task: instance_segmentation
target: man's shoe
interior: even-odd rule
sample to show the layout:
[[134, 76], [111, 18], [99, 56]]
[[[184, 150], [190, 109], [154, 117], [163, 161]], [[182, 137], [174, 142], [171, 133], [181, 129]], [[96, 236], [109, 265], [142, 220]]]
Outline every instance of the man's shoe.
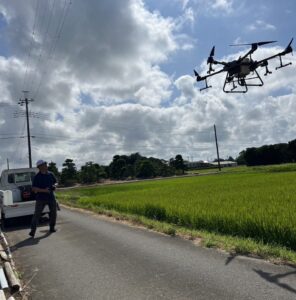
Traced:
[[35, 232], [34, 231], [30, 231], [29, 235], [30, 235], [33, 239], [35, 235]]
[[57, 230], [54, 228], [50, 228], [49, 232], [52, 233], [56, 232]]

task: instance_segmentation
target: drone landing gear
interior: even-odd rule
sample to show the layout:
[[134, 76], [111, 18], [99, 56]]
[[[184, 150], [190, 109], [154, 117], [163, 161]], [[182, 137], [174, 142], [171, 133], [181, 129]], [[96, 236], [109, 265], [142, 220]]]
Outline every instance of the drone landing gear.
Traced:
[[269, 75], [267, 74], [272, 74], [271, 70], [270, 72], [267, 65], [266, 67], [265, 65], [266, 71], [264, 75], [265, 76]]
[[266, 75], [271, 74], [273, 73], [268, 69], [268, 61], [265, 61], [262, 65], [262, 67], [265, 67], [265, 72], [264, 76], [268, 76]]
[[207, 82], [207, 78], [203, 79], [205, 80], [205, 84], [206, 86], [205, 87], [200, 89], [200, 91], [202, 91], [213, 87], [211, 86], [209, 86]]
[[286, 63], [288, 64], [283, 64], [282, 62], [282, 58], [280, 54], [279, 56], [280, 62], [280, 66], [275, 68], [277, 69], [276, 70], [280, 69], [287, 66], [292, 65], [292, 62]]
[[[248, 87], [251, 86], [263, 86], [264, 84], [260, 76], [256, 70], [254, 70], [255, 76], [251, 77], [243, 77], [235, 78], [234, 76], [230, 76], [228, 72], [227, 74], [224, 83], [223, 90], [226, 93], [245, 93], [248, 91]], [[237, 90], [238, 86], [242, 87], [241, 89]], [[230, 89], [229, 85], [231, 85], [232, 83], [232, 87]], [[251, 82], [255, 80], [257, 80], [257, 82]], [[238, 85], [235, 84], [237, 83]]]
[[[234, 77], [229, 75], [229, 71], [226, 76], [223, 88], [223, 91], [226, 93], [245, 93], [249, 90], [248, 89], [247, 85], [244, 85], [242, 79], [234, 79]], [[241, 86], [245, 87], [244, 88], [244, 89], [235, 90], [238, 88], [238, 85]], [[229, 87], [229, 85], [232, 85], [232, 87]], [[237, 85], [236, 84], [237, 82], [239, 84]]]
[[232, 84], [233, 86], [230, 91], [232, 92], [237, 88], [237, 84], [236, 86], [234, 81], [232, 81]]

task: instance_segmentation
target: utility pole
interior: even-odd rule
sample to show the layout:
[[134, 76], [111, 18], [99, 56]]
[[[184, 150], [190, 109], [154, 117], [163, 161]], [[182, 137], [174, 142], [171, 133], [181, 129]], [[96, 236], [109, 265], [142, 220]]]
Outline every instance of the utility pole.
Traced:
[[18, 103], [21, 107], [22, 106], [25, 104], [26, 108], [26, 112], [27, 128], [28, 147], [29, 161], [29, 168], [32, 168], [32, 164], [31, 149], [30, 132], [29, 115], [28, 106], [29, 102], [35, 101], [32, 99], [28, 99], [28, 95], [29, 91], [23, 91], [24, 95], [24, 99], [20, 99]]
[[220, 172], [221, 170], [221, 168], [219, 155], [219, 151], [217, 139], [216, 127], [215, 123], [214, 126], [215, 137], [216, 147], [217, 152], [218, 166]]
[[7, 157], [7, 168], [9, 171], [9, 159]]

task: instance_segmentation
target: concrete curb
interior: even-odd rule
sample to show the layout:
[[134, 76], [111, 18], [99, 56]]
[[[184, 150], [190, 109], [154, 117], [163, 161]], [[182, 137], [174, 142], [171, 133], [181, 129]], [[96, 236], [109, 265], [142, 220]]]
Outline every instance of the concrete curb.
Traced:
[[[8, 300], [14, 300], [14, 298], [11, 294], [14, 292], [17, 292], [22, 290], [20, 281], [15, 273], [15, 266], [10, 249], [9, 245], [3, 232], [0, 232], [0, 256], [1, 258], [0, 262], [2, 266], [1, 267], [3, 273], [5, 278], [1, 278], [4, 286], [2, 287], [1, 285], [0, 294], [0, 300], [4, 299], [6, 300], [6, 296], [9, 297]], [[5, 280], [9, 283], [9, 287], [5, 284]], [[6, 272], [3, 272], [3, 268], [4, 270]], [[5, 290], [6, 292], [3, 291]]]
[[10, 263], [11, 262], [5, 262], [4, 265], [5, 273], [8, 280], [8, 282], [11, 288], [16, 291], [19, 291], [21, 286], [19, 280], [15, 274]]

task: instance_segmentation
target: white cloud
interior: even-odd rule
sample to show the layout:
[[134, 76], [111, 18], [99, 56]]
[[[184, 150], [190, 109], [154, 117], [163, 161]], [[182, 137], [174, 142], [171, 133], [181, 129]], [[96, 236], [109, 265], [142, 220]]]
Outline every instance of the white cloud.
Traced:
[[[43, 106], [55, 103], [49, 99], [49, 95], [62, 89], [61, 81], [67, 85], [91, 94], [99, 102], [103, 100], [115, 102], [122, 102], [132, 99], [137, 100], [134, 95], [142, 95], [143, 88], [150, 96], [167, 97], [171, 92], [163, 90], [169, 87], [169, 77], [156, 66], [166, 61], [169, 55], [181, 48], [174, 34], [177, 25], [172, 18], [164, 18], [157, 12], [149, 12], [141, 0], [130, 0], [128, 3], [116, 0], [112, 3], [105, 1], [74, 2], [64, 27], [62, 36], [58, 42], [55, 55], [53, 60], [48, 59], [50, 46], [49, 39], [45, 45], [33, 41], [30, 62], [27, 74], [27, 89], [31, 91], [33, 96], [41, 83], [40, 93], [38, 94]], [[16, 56], [25, 61], [24, 53], [28, 51], [27, 47], [32, 42], [29, 29], [33, 21], [25, 23], [26, 19], [22, 12], [23, 6], [15, 7], [11, 4], [6, 6], [12, 17], [7, 30], [14, 48], [23, 50], [23, 52], [17, 52]], [[50, 24], [49, 29], [49, 37], [53, 35], [56, 29], [55, 25], [59, 20], [60, 13], [56, 13], [57, 17], [48, 15], [42, 24], [40, 17], [43, 8], [40, 3], [40, 13], [36, 25], [35, 35], [44, 35], [44, 25]], [[33, 17], [35, 7], [27, 5], [26, 12]], [[27, 69], [24, 63], [23, 69], [18, 72], [23, 76]], [[19, 23], [23, 24], [24, 32], [21, 31]], [[14, 28], [19, 28], [16, 35]], [[150, 105], [151, 100], [145, 104]], [[65, 95], [68, 100], [69, 95]], [[145, 97], [141, 96], [142, 101]]]
[[[31, 64], [28, 73], [33, 97], [38, 83], [42, 83], [35, 101], [30, 105], [32, 111], [48, 113], [47, 118], [31, 118], [33, 157], [34, 161], [40, 158], [56, 161], [60, 166], [67, 157], [73, 158], [78, 165], [91, 160], [108, 165], [113, 155], [135, 152], [167, 159], [181, 153], [184, 157], [191, 156], [195, 159], [214, 159], [215, 155], [213, 124], [217, 125], [221, 157], [235, 156], [248, 145], [257, 146], [270, 142], [287, 141], [295, 138], [295, 102], [296, 82], [294, 65], [278, 71], [266, 78], [264, 87], [251, 89], [247, 95], [228, 95], [222, 92], [224, 74], [211, 79], [212, 89], [207, 92], [199, 92], [199, 86], [191, 76], [185, 75], [174, 78], [163, 71], [162, 64], [167, 63], [171, 55], [184, 48], [191, 48], [191, 40], [180, 30], [180, 18], [165, 18], [158, 12], [150, 12], [141, 0], [120, 1], [93, 1], [73, 2], [53, 59], [49, 61], [45, 55], [35, 71], [35, 65]], [[7, 31], [13, 51], [9, 57], [0, 57], [0, 78], [1, 102], [7, 102], [12, 105], [0, 109], [0, 133], [9, 133], [25, 135], [24, 118], [12, 119], [26, 70], [26, 52], [30, 44], [34, 7], [20, 2], [17, 7], [9, 1], [4, 8], [9, 18]], [[0, 156], [2, 166], [8, 156], [14, 166], [27, 164], [26, 139], [1, 140]], [[273, 54], [281, 48], [274, 47], [257, 50], [255, 60]], [[233, 2], [211, 1], [216, 10], [231, 10]], [[42, 37], [32, 45], [32, 62], [37, 57], [42, 46]], [[184, 1], [185, 18], [191, 23], [190, 2]], [[54, 32], [57, 19], [53, 19], [49, 32]], [[82, 95], [90, 97], [90, 103], [83, 104]], [[36, 35], [40, 24], [45, 24], [38, 19]], [[236, 58], [241, 53], [235, 53], [232, 58]], [[275, 62], [269, 66], [274, 70]], [[296, 58], [290, 57], [295, 65]]]
[[179, 30], [183, 28], [185, 26], [183, 25], [190, 24], [192, 28], [196, 20], [196, 15], [192, 7], [188, 7], [190, 8], [186, 8], [183, 13], [176, 21], [176, 26]]
[[261, 20], [257, 20], [252, 24], [249, 25], [245, 28], [249, 31], [264, 30], [276, 30], [276, 27], [274, 25], [264, 22], [266, 21]]
[[233, 10], [233, 0], [213, 0], [211, 5], [213, 9], [217, 9], [222, 10], [229, 13], [230, 12]]
[[194, 7], [194, 11], [198, 10], [198, 13], [203, 15], [204, 16], [210, 16], [218, 18], [225, 17], [233, 16], [233, 15], [237, 16], [244, 15], [249, 9], [249, 2], [244, 0], [192, 0], [192, 7]]
[[185, 10], [187, 8], [188, 4], [190, 1], [191, 0], [179, 0], [179, 1], [182, 5], [182, 9]]

